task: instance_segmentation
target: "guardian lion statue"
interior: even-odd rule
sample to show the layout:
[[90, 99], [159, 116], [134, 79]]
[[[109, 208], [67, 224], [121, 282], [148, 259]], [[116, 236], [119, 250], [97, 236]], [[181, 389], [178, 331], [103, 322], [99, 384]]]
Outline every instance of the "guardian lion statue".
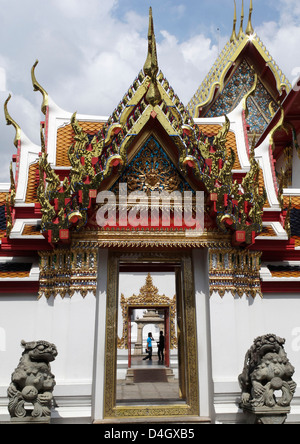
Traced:
[[[22, 341], [21, 346], [25, 347], [18, 366], [12, 375], [11, 379], [11, 383], [7, 391], [9, 400], [8, 408], [11, 418], [24, 418], [28, 416], [35, 418], [50, 417], [53, 397], [52, 393], [55, 385], [55, 378], [51, 371], [50, 362], [54, 361], [58, 353], [55, 345], [45, 341], [28, 342]], [[33, 405], [33, 410], [25, 410], [25, 403], [29, 403]]]
[[[289, 407], [296, 389], [296, 384], [292, 379], [295, 370], [288, 359], [284, 347], [285, 340], [273, 334], [267, 334], [256, 338], [252, 346], [248, 351], [245, 357], [243, 372], [239, 376], [239, 381], [242, 392], [242, 397], [241, 402], [243, 406], [249, 405], [253, 407], [273, 407], [278, 406], [285, 407]], [[275, 393], [280, 392], [282, 396], [277, 398]]]

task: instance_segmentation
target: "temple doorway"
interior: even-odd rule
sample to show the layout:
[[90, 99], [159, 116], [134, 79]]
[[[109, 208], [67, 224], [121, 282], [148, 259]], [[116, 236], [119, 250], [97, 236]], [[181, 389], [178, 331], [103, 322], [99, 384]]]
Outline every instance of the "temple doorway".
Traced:
[[[138, 363], [138, 358], [142, 357], [143, 360], [158, 360], [155, 358], [158, 358], [159, 363], [169, 367], [170, 363], [170, 340], [169, 311], [169, 307], [153, 307], [149, 308], [145, 307], [145, 309], [135, 308], [130, 308], [128, 311], [128, 327], [129, 331], [128, 340], [128, 368]], [[147, 346], [147, 340], [150, 335], [152, 348], [150, 356]]]
[[[156, 251], [146, 252], [127, 252], [116, 251], [109, 254], [108, 261], [105, 350], [105, 380], [104, 418], [130, 418], [138, 416], [156, 417], [167, 416], [199, 416], [199, 397], [195, 297], [192, 256], [189, 252], [179, 252], [173, 253]], [[150, 328], [156, 344], [159, 334], [162, 328], [168, 341], [169, 359], [161, 364], [155, 351], [152, 360], [145, 360], [145, 340]], [[142, 329], [142, 334], [138, 332], [138, 328]]]
[[[181, 398], [178, 376], [178, 357], [177, 344], [175, 271], [158, 272], [152, 269], [151, 272], [138, 272], [120, 273], [119, 281], [120, 303], [119, 311], [122, 315], [118, 322], [119, 330], [117, 362], [117, 388], [116, 392], [117, 404], [159, 401], [169, 402], [171, 400], [180, 402]], [[128, 285], [129, 281], [132, 288], [139, 288], [139, 292], [127, 297], [129, 290]], [[150, 336], [151, 342], [151, 353], [148, 348], [147, 341]], [[161, 346], [163, 341], [163, 350]]]

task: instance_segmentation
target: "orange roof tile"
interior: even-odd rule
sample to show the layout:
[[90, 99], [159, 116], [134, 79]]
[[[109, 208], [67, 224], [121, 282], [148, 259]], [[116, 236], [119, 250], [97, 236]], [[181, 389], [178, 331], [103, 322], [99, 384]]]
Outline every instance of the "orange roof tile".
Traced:
[[300, 271], [296, 271], [290, 270], [286, 269], [288, 270], [274, 271], [272, 271], [272, 277], [288, 278], [292, 278], [292, 277], [296, 278], [300, 278]]
[[40, 227], [36, 225], [26, 224], [25, 225], [22, 234], [22, 235], [31, 236], [37, 235], [41, 233], [40, 228]]
[[294, 236], [291, 238], [295, 240], [295, 247], [299, 247], [300, 245], [300, 237], [298, 236]]
[[[291, 196], [292, 207], [298, 209], [300, 209], [300, 196]], [[284, 203], [284, 207], [288, 207], [289, 205], [290, 197], [289, 195], [285, 195], [283, 199]]]
[[276, 236], [276, 233], [272, 227], [273, 226], [265, 226], [264, 228], [263, 226], [263, 230], [259, 235], [259, 236], [263, 236], [267, 237]]
[[[70, 124], [58, 129], [57, 133], [56, 154], [56, 166], [65, 167], [71, 167], [68, 157], [68, 151], [70, 147], [74, 142], [74, 132], [71, 124]], [[104, 122], [87, 122], [79, 121], [79, 124], [83, 130], [87, 133], [91, 135], [97, 134], [104, 125]]]
[[[2, 228], [4, 228], [6, 227], [5, 208], [6, 200], [6, 196], [9, 194], [5, 192], [1, 192], [0, 195], [0, 209], [1, 207], [0, 215], [1, 213], [0, 220], [0, 239], [1, 239], [6, 236], [6, 230]], [[3, 210], [4, 208], [4, 212]]]
[[4, 263], [0, 263], [0, 278], [18, 278], [29, 277], [32, 265], [31, 263], [11, 262], [8, 262]]
[[25, 271], [20, 271], [12, 272], [7, 271], [3, 272], [0, 272], [0, 278], [20, 278], [29, 277], [30, 273], [31, 272]]
[[26, 196], [25, 202], [28, 203], [37, 203], [38, 201], [37, 194], [37, 190], [39, 183], [39, 164], [37, 163], [33, 163], [35, 164], [30, 165], [29, 169], [28, 180]]
[[[231, 131], [229, 131], [227, 135], [226, 147], [227, 149], [227, 156], [231, 156], [230, 148], [234, 150], [235, 156], [235, 162], [233, 168], [234, 169], [241, 169], [241, 167], [237, 150], [237, 146], [235, 134]], [[222, 125], [208, 124], [200, 124], [198, 126], [201, 132], [207, 137], [215, 137], [222, 128]]]
[[[237, 144], [235, 135], [232, 131], [228, 131], [226, 146], [227, 150], [227, 156], [230, 156], [230, 148], [234, 150], [235, 156], [235, 161], [233, 169], [241, 169], [237, 148]], [[216, 136], [222, 127], [221, 125], [207, 124], [200, 124], [198, 126], [205, 136], [212, 137]], [[262, 194], [265, 187], [264, 178], [262, 169], [260, 169], [259, 174], [259, 186], [260, 194]], [[266, 200], [264, 207], [270, 207], [268, 200]]]
[[6, 197], [8, 193], [4, 192], [0, 192], [0, 206], [3, 205], [5, 205], [6, 201]]
[[[259, 182], [259, 190], [261, 196], [263, 193], [264, 188], [266, 188], [265, 185], [264, 177], [262, 169], [260, 167], [258, 180]], [[270, 206], [270, 204], [267, 197], [265, 204], [264, 205], [265, 208], [269, 208]]]

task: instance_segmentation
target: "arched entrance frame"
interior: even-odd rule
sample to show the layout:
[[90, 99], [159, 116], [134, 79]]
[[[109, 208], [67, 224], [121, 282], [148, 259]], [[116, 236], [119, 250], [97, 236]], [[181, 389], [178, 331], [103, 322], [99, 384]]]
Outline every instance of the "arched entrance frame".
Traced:
[[126, 299], [122, 293], [120, 302], [122, 311], [123, 321], [123, 334], [121, 339], [118, 338], [118, 347], [128, 349], [128, 367], [131, 368], [131, 314], [133, 309], [164, 309], [165, 315], [164, 325], [166, 338], [165, 339], [166, 349], [165, 360], [166, 366], [169, 366], [169, 350], [177, 348], [177, 340], [175, 324], [176, 324], [176, 294], [172, 299], [164, 295], [158, 295], [158, 289], [153, 285], [153, 281], [150, 273], [148, 273], [145, 285], [140, 290], [139, 296], [133, 295]]
[[[157, 322], [150, 318], [150, 320], [145, 320], [144, 318], [134, 321], [137, 325], [138, 329], [137, 338], [138, 354], [142, 354], [143, 346], [143, 330], [145, 326], [151, 324], [155, 324], [159, 326], [159, 330], [163, 330], [165, 334], [165, 364], [168, 368], [170, 364], [170, 344], [169, 317], [169, 307], [150, 307], [154, 309], [158, 308], [163, 309], [164, 313], [164, 318]], [[132, 347], [131, 346], [131, 322], [132, 313], [134, 309], [145, 308], [149, 311], [149, 307], [130, 307], [128, 310], [128, 368], [131, 368]]]

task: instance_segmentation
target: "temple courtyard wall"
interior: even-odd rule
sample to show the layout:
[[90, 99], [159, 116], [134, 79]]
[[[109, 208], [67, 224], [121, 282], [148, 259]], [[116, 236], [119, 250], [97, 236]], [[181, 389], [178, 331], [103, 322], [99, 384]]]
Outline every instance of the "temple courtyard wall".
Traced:
[[[105, 309], [105, 294], [96, 295], [89, 294], [84, 298], [76, 293], [73, 297], [42, 299], [37, 300], [37, 294], [1, 295], [0, 330], [0, 421], [9, 420], [6, 391], [10, 383], [11, 375], [18, 363], [22, 352], [20, 344], [22, 339], [28, 341], [44, 339], [57, 345], [58, 356], [51, 366], [56, 380], [54, 394], [56, 405], [51, 416], [54, 422], [91, 422], [96, 404], [101, 406], [103, 398], [103, 382], [101, 388], [101, 379], [94, 385], [95, 365], [104, 367], [105, 323], [99, 317]], [[200, 401], [208, 411], [214, 423], [243, 422], [243, 414], [238, 405], [240, 394], [238, 376], [243, 370], [245, 354], [257, 336], [273, 333], [286, 339], [285, 348], [288, 357], [295, 370], [293, 378], [298, 386], [292, 403], [292, 407], [287, 422], [300, 422], [300, 295], [268, 294], [261, 298], [234, 297], [228, 293], [222, 298], [214, 293], [211, 297], [198, 291], [196, 278], [197, 331], [200, 393], [206, 392], [206, 401], [200, 397]], [[102, 339], [102, 345], [95, 356], [95, 336]], [[101, 298], [100, 308], [97, 308], [97, 298]], [[198, 312], [204, 309], [205, 313]]]

